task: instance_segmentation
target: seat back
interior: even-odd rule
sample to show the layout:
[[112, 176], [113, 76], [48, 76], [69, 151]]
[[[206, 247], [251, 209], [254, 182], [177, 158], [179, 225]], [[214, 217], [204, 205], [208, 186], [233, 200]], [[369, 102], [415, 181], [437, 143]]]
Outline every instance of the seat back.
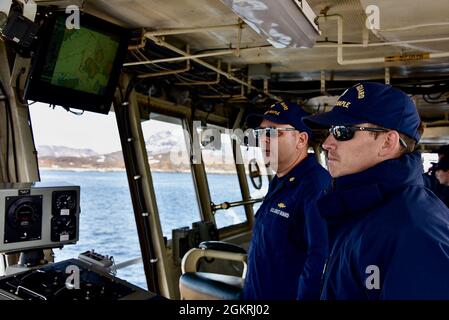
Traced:
[[[238, 247], [232, 245], [228, 246], [215, 242], [211, 245], [200, 244], [200, 248], [194, 248], [188, 251], [184, 256], [181, 263], [182, 273], [179, 284], [181, 299], [190, 300], [218, 300], [222, 299], [229, 300], [235, 300], [240, 298], [240, 296], [247, 270], [247, 256], [243, 248], [239, 250], [231, 247]], [[217, 259], [241, 262], [243, 266], [242, 273], [240, 277], [214, 273], [198, 272], [198, 266], [199, 262], [202, 258], [213, 259]], [[224, 249], [229, 251], [224, 251], [212, 249], [206, 249], [210, 247]]]

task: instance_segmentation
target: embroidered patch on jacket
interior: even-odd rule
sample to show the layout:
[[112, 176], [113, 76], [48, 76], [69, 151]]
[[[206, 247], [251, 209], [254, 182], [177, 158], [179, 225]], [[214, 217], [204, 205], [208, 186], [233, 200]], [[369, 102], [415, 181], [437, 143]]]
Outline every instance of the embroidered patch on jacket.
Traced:
[[272, 208], [271, 207], [270, 212], [285, 218], [289, 218], [289, 216], [290, 214], [282, 210], [276, 208]]

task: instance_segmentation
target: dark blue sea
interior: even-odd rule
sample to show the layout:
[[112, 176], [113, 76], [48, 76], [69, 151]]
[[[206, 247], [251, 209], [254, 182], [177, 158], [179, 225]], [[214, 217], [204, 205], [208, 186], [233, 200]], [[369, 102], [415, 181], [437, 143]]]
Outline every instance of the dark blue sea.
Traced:
[[[93, 249], [97, 252], [114, 257], [115, 264], [141, 256], [134, 217], [127, 180], [125, 172], [69, 171], [41, 170], [41, 181], [53, 183], [63, 182], [81, 186], [81, 200], [80, 231], [79, 242], [74, 245], [68, 245], [61, 249], [55, 249], [55, 260], [59, 261], [75, 257], [82, 252]], [[163, 233], [166, 238], [171, 239], [172, 229], [191, 225], [192, 222], [200, 220], [199, 211], [193, 189], [192, 177], [190, 173], [164, 173], [154, 172], [152, 176], [156, 194]], [[226, 201], [242, 200], [236, 175], [214, 174], [208, 174], [208, 181], [213, 202], [217, 204]], [[147, 288], [142, 263], [117, 270], [117, 276], [143, 288]], [[236, 207], [226, 211], [217, 211], [216, 220], [218, 227], [242, 222], [246, 219], [242, 207]], [[254, 198], [264, 195], [255, 191], [251, 186]]]

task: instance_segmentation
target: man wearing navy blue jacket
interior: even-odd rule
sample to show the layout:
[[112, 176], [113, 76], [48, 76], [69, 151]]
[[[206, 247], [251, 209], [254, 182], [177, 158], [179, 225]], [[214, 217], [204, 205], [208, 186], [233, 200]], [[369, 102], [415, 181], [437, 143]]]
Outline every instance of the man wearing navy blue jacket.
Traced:
[[328, 127], [330, 134], [322, 146], [327, 151], [328, 167], [334, 181], [333, 190], [318, 200], [318, 207], [322, 216], [327, 219], [332, 242], [331, 253], [325, 269], [321, 299], [354, 299], [358, 300], [397, 299], [449, 299], [449, 210], [431, 191], [423, 186], [421, 156], [412, 150], [419, 139], [420, 118], [413, 102], [405, 93], [390, 86], [377, 83], [362, 82], [345, 91], [331, 111], [302, 119], [310, 127]]
[[272, 300], [319, 299], [320, 281], [326, 257], [328, 253], [328, 244], [326, 224], [317, 211], [316, 200], [322, 191], [330, 185], [331, 178], [327, 171], [318, 163], [316, 157], [307, 153], [311, 131], [302, 123], [301, 118], [308, 114], [297, 104], [283, 102], [274, 104], [264, 115], [253, 115], [248, 117], [249, 126], [260, 126], [255, 131], [260, 140], [264, 158], [276, 172], [264, 201], [255, 216], [255, 223], [248, 258], [248, 269], [242, 297], [249, 300]]

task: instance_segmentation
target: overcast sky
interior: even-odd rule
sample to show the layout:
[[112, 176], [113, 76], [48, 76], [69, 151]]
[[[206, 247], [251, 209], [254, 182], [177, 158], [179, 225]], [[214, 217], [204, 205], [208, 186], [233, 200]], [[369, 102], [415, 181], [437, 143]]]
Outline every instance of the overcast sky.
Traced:
[[[30, 110], [33, 129], [36, 146], [45, 145], [64, 146], [72, 148], [88, 148], [100, 153], [107, 153], [117, 151], [121, 149], [117, 126], [116, 124], [115, 113], [111, 112], [107, 115], [87, 112], [80, 116], [75, 115], [58, 106], [54, 109], [49, 107], [48, 104], [36, 103], [30, 106]], [[152, 133], [165, 130], [170, 130], [173, 125], [160, 122], [156, 120], [152, 120], [155, 125], [151, 125]], [[145, 138], [150, 133], [145, 132]], [[148, 124], [143, 127], [147, 128]]]

